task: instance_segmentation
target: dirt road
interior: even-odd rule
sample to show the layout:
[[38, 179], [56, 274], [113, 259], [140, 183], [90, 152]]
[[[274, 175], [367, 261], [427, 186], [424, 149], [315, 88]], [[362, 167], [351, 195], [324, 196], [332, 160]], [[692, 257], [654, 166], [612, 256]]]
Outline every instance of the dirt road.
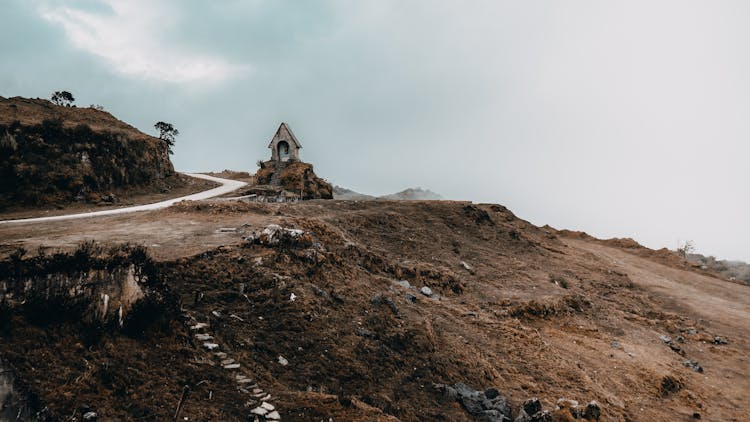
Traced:
[[33, 223], [57, 221], [102, 216], [115, 215], [144, 211], [150, 211], [168, 207], [178, 202], [186, 200], [201, 200], [216, 197], [236, 190], [246, 185], [247, 183], [240, 181], [220, 178], [202, 174], [190, 174], [186, 173], [186, 175], [193, 177], [211, 181], [221, 183], [221, 186], [205, 191], [189, 195], [150, 204], [121, 208], [90, 212], [54, 216], [8, 220], [0, 220], [0, 224], [25, 223]]

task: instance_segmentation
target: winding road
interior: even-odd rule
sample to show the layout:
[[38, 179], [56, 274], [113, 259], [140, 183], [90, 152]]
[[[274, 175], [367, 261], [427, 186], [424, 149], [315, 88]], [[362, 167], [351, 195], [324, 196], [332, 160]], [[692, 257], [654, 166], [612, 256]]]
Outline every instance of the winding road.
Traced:
[[102, 216], [122, 214], [135, 212], [156, 210], [168, 207], [178, 202], [186, 200], [200, 200], [207, 199], [225, 194], [236, 190], [248, 184], [245, 182], [211, 176], [202, 174], [183, 173], [188, 176], [221, 183], [221, 186], [208, 190], [189, 195], [149, 204], [106, 210], [64, 215], [7, 220], [0, 220], [0, 224], [27, 223], [48, 222]]

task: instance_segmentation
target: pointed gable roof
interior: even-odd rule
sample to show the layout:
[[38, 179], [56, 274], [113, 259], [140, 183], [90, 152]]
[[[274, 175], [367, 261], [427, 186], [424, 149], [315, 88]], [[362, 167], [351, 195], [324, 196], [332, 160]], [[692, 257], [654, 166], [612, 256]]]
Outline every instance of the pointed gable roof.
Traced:
[[282, 122], [268, 146], [268, 148], [271, 148], [273, 143], [277, 138], [284, 139], [290, 139], [293, 141], [297, 148], [303, 148], [299, 142], [296, 137], [291, 130], [287, 123]]

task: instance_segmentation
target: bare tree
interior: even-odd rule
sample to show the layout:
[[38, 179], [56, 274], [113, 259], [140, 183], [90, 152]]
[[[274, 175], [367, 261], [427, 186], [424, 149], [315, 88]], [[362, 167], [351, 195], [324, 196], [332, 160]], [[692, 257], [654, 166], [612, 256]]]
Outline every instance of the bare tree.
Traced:
[[681, 246], [677, 248], [677, 252], [681, 257], [686, 258], [690, 254], [692, 254], [695, 250], [694, 244], [692, 240], [688, 240]]

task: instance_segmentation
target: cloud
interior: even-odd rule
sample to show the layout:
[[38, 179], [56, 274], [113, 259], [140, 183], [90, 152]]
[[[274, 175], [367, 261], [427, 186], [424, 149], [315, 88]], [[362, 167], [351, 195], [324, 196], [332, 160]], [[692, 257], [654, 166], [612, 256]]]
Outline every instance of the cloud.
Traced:
[[48, 21], [62, 26], [67, 37], [74, 46], [102, 59], [115, 71], [129, 77], [150, 80], [180, 83], [199, 81], [221, 81], [249, 71], [251, 66], [232, 64], [221, 58], [187, 51], [181, 45], [165, 41], [166, 32], [179, 24], [179, 11], [165, 3], [146, 0], [105, 0], [109, 10], [88, 10], [80, 6], [53, 6], [46, 2], [42, 3], [40, 9], [41, 16]]

